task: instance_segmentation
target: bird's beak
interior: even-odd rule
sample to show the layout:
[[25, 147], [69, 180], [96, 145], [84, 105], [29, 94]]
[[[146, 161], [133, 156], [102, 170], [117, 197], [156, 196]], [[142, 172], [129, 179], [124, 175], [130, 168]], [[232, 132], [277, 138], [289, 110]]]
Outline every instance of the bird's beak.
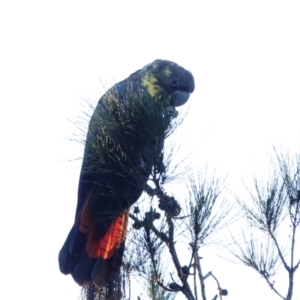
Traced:
[[170, 105], [176, 107], [184, 105], [188, 100], [190, 95], [190, 93], [182, 91], [175, 91], [172, 95]]

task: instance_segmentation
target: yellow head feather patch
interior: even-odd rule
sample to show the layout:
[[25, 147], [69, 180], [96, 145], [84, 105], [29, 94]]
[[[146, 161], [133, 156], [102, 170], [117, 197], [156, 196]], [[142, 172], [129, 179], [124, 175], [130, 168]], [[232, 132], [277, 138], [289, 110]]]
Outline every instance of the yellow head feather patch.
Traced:
[[170, 76], [171, 78], [172, 72], [169, 67], [168, 65], [163, 71], [162, 69], [162, 74], [167, 77], [169, 78]]
[[143, 75], [141, 78], [141, 83], [152, 97], [154, 97], [163, 89], [156, 83], [158, 82], [157, 80], [152, 73], [148, 72], [144, 74]]

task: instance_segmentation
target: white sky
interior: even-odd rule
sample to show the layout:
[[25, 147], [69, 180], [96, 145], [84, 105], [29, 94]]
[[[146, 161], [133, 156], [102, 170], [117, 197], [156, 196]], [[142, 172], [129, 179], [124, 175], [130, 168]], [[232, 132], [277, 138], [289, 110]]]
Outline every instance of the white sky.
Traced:
[[[43, 299], [78, 299], [79, 289], [70, 276], [60, 274], [57, 261], [58, 252], [72, 224], [75, 208], [80, 162], [71, 163], [67, 160], [81, 155], [82, 147], [78, 144], [69, 142], [67, 138], [77, 131], [65, 118], [75, 119], [80, 113], [81, 96], [97, 102], [103, 92], [102, 81], [107, 87], [123, 79], [136, 70], [158, 58], [173, 60], [193, 72], [197, 88], [192, 96], [190, 113], [182, 126], [186, 136], [182, 147], [192, 147], [200, 144], [199, 165], [209, 163], [219, 168], [220, 172], [229, 171], [232, 177], [232, 189], [239, 189], [238, 177], [250, 173], [265, 160], [267, 150], [280, 143], [294, 151], [299, 151], [300, 139], [299, 107], [300, 91], [300, 1], [130, 1], [119, 1], [2, 1], [0, 5], [0, 127], [1, 141], [0, 169], [1, 179], [1, 238], [0, 273], [3, 299], [41, 299], [40, 293], [44, 292]], [[212, 258], [207, 264], [207, 269], [217, 275], [222, 285], [229, 290], [228, 300], [278, 299], [259, 276], [249, 269]], [[299, 274], [296, 283], [295, 299], [300, 299]], [[211, 299], [216, 290], [211, 290]]]

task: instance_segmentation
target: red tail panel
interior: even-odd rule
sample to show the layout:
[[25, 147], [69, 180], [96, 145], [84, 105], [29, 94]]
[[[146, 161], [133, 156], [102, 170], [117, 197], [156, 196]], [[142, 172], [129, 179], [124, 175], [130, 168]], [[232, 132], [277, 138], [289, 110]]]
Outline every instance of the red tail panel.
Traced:
[[87, 242], [86, 247], [87, 254], [91, 257], [95, 258], [102, 257], [103, 259], [107, 259], [111, 258], [114, 254], [116, 249], [120, 246], [121, 243], [125, 241], [128, 219], [128, 210], [120, 214], [112, 223], [103, 238], [99, 239], [96, 230], [93, 230], [90, 234]]

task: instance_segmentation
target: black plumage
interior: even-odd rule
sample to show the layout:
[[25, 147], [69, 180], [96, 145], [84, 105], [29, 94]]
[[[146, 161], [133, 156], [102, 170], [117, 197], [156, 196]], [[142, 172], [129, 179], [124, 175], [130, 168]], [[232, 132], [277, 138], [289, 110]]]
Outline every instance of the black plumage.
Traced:
[[185, 103], [194, 89], [194, 79], [191, 73], [173, 62], [162, 60], [157, 60], [132, 74], [126, 79], [118, 83], [106, 92], [100, 99], [89, 124], [81, 172], [79, 181], [78, 200], [74, 224], [59, 254], [59, 263], [61, 272], [65, 274], [71, 274], [76, 282], [82, 286], [92, 282], [99, 287], [105, 286], [112, 274], [117, 273], [121, 264], [124, 248], [129, 209], [140, 197], [151, 173], [152, 168], [162, 159], [164, 140], [169, 129], [171, 121], [176, 115], [175, 107]]

